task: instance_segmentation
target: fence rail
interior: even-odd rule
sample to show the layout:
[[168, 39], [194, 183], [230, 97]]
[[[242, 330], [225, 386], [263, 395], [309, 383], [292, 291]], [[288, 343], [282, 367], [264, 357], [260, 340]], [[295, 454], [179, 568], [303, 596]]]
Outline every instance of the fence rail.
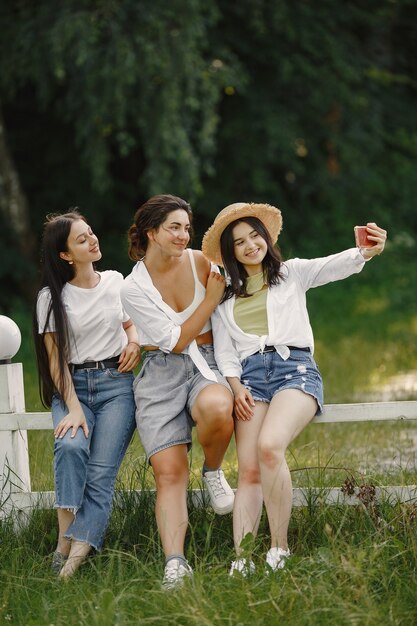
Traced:
[[[312, 423], [330, 423], [376, 421], [410, 421], [417, 420], [417, 401], [398, 401], [392, 402], [353, 403], [347, 404], [328, 404], [324, 406], [325, 410], [323, 414], [314, 418]], [[23, 412], [19, 413], [0, 413], [0, 431], [35, 430], [47, 430], [52, 429], [52, 420], [50, 412]]]
[[[53, 508], [54, 492], [32, 492], [30, 487], [29, 456], [27, 446], [27, 430], [52, 430], [51, 412], [25, 412], [24, 407], [23, 380], [21, 364], [0, 365], [0, 470], [3, 474], [3, 481], [0, 480], [0, 518], [6, 516], [15, 511], [29, 514], [34, 507], [43, 508]], [[325, 410], [323, 414], [314, 418], [313, 423], [330, 423], [380, 421], [405, 421], [417, 420], [417, 401], [398, 401], [394, 402], [380, 402], [325, 405]], [[358, 494], [347, 495], [339, 488], [294, 488], [294, 506], [302, 506], [314, 502], [333, 504], [359, 505]], [[375, 491], [375, 501], [388, 500], [392, 502], [417, 502], [417, 485], [396, 486], [378, 487]], [[204, 491], [194, 490], [189, 494], [195, 504], [204, 506], [207, 502], [207, 497]], [[20, 489], [12, 480], [5, 481], [6, 470], [12, 475], [21, 479]]]

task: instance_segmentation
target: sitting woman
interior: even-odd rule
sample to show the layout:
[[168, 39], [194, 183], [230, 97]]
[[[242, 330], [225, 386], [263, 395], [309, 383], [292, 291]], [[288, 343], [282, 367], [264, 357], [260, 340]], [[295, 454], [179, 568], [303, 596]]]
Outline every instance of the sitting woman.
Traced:
[[159, 195], [151, 198], [138, 209], [129, 232], [129, 256], [137, 262], [122, 288], [122, 303], [135, 324], [146, 355], [140, 372], [134, 383], [137, 425], [142, 442], [153, 469], [157, 488], [156, 519], [166, 560], [163, 584], [165, 588], [177, 587], [192, 571], [184, 556], [184, 543], [188, 520], [186, 497], [189, 473], [187, 453], [192, 441], [192, 427], [196, 425], [197, 437], [204, 451], [203, 482], [208, 492], [213, 509], [220, 515], [233, 510], [234, 494], [224, 477], [221, 464], [233, 432], [233, 401], [230, 387], [218, 371], [214, 358], [210, 317], [224, 293], [224, 278], [217, 272], [211, 271], [210, 264], [200, 252], [187, 248], [190, 238], [192, 213], [189, 204], [180, 198], [169, 195]]
[[203, 239], [203, 252], [213, 262], [223, 266], [230, 281], [221, 304], [212, 318], [216, 361], [222, 374], [226, 377], [234, 393], [235, 430], [239, 473], [233, 516], [234, 539], [237, 558], [232, 564], [230, 573], [239, 572], [244, 575], [254, 570], [254, 564], [242, 556], [241, 542], [248, 533], [256, 535], [264, 501], [266, 507], [271, 537], [271, 547], [266, 556], [266, 572], [283, 568], [289, 554], [287, 534], [292, 505], [292, 489], [291, 476], [285, 458], [287, 447], [323, 408], [323, 386], [320, 374], [313, 357], [314, 341], [306, 306], [306, 290], [345, 278], [362, 270], [366, 261], [383, 251], [387, 233], [372, 222], [367, 225], [368, 248], [360, 249], [354, 248], [326, 257], [309, 260], [295, 259], [284, 262], [275, 244], [282, 225], [281, 210], [266, 204], [237, 203], [228, 206], [220, 212]]
[[54, 453], [55, 488], [59, 530], [58, 543], [52, 559], [52, 570], [63, 578], [71, 576], [91, 550], [101, 548], [110, 517], [116, 475], [135, 428], [132, 369], [139, 363], [140, 349], [135, 327], [122, 308], [120, 297], [123, 276], [115, 271], [96, 272], [95, 264], [102, 257], [97, 238], [83, 216], [76, 209], [66, 214], [50, 216], [45, 224], [43, 238], [42, 287], [38, 295], [34, 315], [34, 336], [42, 400], [45, 406], [51, 407], [55, 438]]

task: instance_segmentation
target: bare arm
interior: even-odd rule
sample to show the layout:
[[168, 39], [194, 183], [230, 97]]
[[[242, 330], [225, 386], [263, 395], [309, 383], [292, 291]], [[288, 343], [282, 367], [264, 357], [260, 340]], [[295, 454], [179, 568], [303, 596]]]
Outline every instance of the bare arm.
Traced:
[[128, 339], [128, 343], [121, 354], [120, 358], [118, 372], [127, 372], [133, 370], [139, 362], [140, 358], [140, 345], [137, 331], [131, 319], [123, 323], [123, 327]]
[[[71, 427], [72, 429], [71, 437], [74, 437], [79, 427], [81, 427], [87, 439], [89, 430], [85, 416], [74, 387], [71, 375], [67, 365], [65, 365], [65, 389], [63, 399], [68, 409], [68, 413], [60, 422], [54, 430], [54, 434], [56, 438], [62, 438]], [[45, 333], [44, 338], [45, 345], [49, 361], [49, 366], [51, 377], [56, 387], [58, 388], [59, 375], [58, 354], [55, 338], [55, 333]]]
[[225, 281], [222, 275], [216, 272], [210, 272], [207, 282], [205, 298], [195, 311], [181, 326], [181, 331], [179, 339], [172, 351], [175, 353], [181, 353], [200, 333], [205, 324], [219, 303], [223, 295], [225, 288]]

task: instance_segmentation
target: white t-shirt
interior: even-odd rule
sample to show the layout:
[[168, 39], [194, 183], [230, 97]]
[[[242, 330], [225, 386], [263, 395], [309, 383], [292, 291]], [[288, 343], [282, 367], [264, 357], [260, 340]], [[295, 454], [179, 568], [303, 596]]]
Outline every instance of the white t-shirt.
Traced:
[[[127, 337], [121, 323], [128, 321], [129, 317], [123, 309], [120, 299], [120, 290], [123, 283], [123, 275], [117, 271], [109, 270], [99, 273], [100, 281], [96, 287], [87, 289], [82, 288], [66, 283], [62, 291], [62, 300], [69, 324], [69, 362], [76, 364], [107, 359], [119, 355], [127, 344]], [[37, 303], [38, 333], [55, 332], [55, 322], [52, 312], [46, 329], [45, 326], [47, 313], [50, 300], [50, 289], [46, 287], [39, 292]]]

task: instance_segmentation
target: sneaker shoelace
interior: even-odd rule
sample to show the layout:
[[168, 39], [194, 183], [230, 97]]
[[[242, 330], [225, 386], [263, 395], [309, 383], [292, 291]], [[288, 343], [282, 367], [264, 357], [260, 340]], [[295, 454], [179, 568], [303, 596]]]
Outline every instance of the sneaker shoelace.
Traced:
[[165, 569], [164, 576], [164, 582], [173, 583], [177, 582], [180, 579], [189, 574], [187, 567], [181, 563], [177, 564], [173, 563], [168, 563]]
[[206, 480], [209, 484], [215, 495], [226, 495], [226, 492], [224, 486], [222, 485], [220, 472], [217, 472], [215, 476], [209, 476], [205, 475]]

